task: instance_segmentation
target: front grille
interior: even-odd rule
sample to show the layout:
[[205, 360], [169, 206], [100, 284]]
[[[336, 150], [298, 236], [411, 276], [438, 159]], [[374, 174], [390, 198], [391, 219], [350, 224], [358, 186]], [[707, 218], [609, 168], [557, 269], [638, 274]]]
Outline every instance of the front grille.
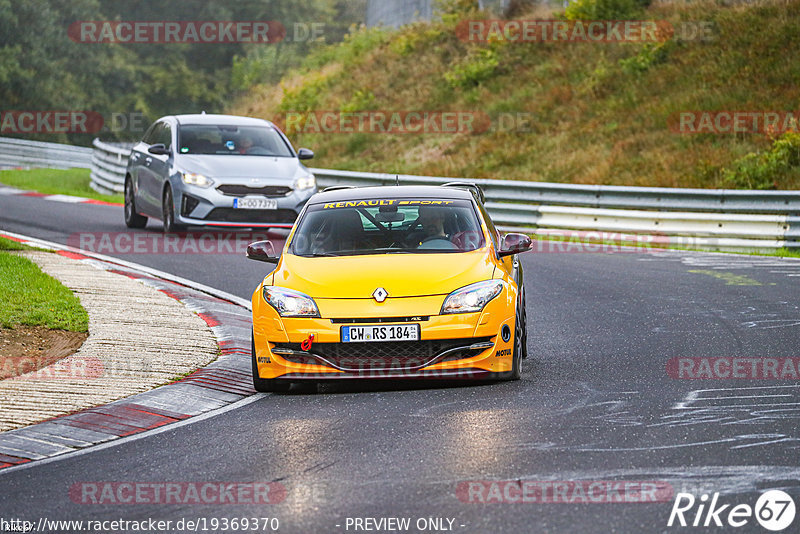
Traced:
[[428, 321], [430, 316], [415, 316], [413, 317], [393, 317], [371, 318], [335, 318], [331, 319], [331, 323], [336, 324], [358, 324], [389, 323], [416, 322]]
[[[491, 337], [441, 340], [352, 343], [314, 343], [309, 353], [303, 354], [279, 355], [283, 358], [295, 363], [312, 364], [325, 363], [313, 356], [317, 355], [337, 368], [358, 371], [393, 370], [416, 368], [430, 364], [431, 360], [445, 351], [458, 347], [467, 347], [471, 344], [490, 341]], [[445, 357], [445, 361], [470, 357], [486, 349], [470, 350], [466, 348]], [[277, 343], [274, 349], [290, 349], [296, 351], [302, 351], [299, 343]]]
[[239, 197], [249, 195], [262, 195], [270, 197], [285, 196], [292, 192], [292, 188], [287, 186], [270, 185], [261, 187], [249, 187], [245, 185], [229, 184], [221, 185], [216, 189], [224, 195], [235, 196]]
[[220, 208], [214, 208], [206, 217], [207, 220], [228, 222], [259, 223], [293, 223], [297, 215], [295, 211], [290, 209], [264, 210], [250, 209]]

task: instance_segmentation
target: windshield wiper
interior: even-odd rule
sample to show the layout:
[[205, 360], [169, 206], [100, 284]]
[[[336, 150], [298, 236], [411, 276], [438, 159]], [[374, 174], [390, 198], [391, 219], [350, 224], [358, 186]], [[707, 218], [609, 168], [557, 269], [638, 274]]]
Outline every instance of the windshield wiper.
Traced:
[[369, 253], [378, 253], [382, 252], [389, 253], [415, 253], [416, 249], [405, 248], [389, 247], [370, 249]]
[[298, 256], [303, 257], [337, 257], [342, 255], [328, 252], [316, 252], [314, 253], [302, 254], [298, 254]]

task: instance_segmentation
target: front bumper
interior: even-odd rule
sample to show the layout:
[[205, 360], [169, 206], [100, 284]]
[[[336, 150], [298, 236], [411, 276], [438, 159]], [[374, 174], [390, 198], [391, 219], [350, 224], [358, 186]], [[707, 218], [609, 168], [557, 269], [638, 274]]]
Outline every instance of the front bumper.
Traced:
[[258, 227], [282, 227], [291, 228], [299, 213], [310, 197], [316, 192], [316, 188], [289, 190], [289, 194], [273, 195], [262, 195], [277, 202], [277, 209], [237, 209], [233, 207], [234, 198], [242, 198], [243, 195], [224, 194], [214, 187], [203, 188], [182, 184], [174, 188], [174, 210], [176, 224], [190, 226]]
[[[512, 369], [515, 318], [514, 299], [497, 298], [490, 302], [482, 312], [447, 315], [437, 315], [445, 295], [398, 299], [392, 309], [368, 299], [340, 299], [336, 306], [338, 312], [322, 318], [280, 318], [273, 308], [264, 302], [259, 287], [253, 298], [253, 330], [256, 362], [259, 378], [292, 380], [365, 379], [415, 379], [419, 378], [442, 379], [478, 379], [508, 372]], [[420, 325], [420, 341], [341, 343], [341, 326], [377, 323], [388, 325], [415, 323]], [[323, 316], [332, 304], [320, 298], [318, 304]], [[314, 334], [312, 345], [303, 347], [302, 342]], [[413, 315], [411, 309], [430, 315]], [[502, 336], [504, 329], [511, 332], [510, 336]]]

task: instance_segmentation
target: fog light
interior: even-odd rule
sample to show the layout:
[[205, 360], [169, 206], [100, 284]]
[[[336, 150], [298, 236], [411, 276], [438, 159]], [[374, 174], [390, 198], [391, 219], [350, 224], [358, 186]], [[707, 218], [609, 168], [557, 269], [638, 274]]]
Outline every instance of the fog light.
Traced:
[[182, 199], [182, 205], [181, 212], [183, 216], [187, 216], [196, 208], [200, 201], [197, 199], [189, 195], [183, 194]]
[[511, 336], [511, 332], [509, 326], [504, 324], [501, 330], [501, 335], [502, 339], [505, 343], [509, 341]]

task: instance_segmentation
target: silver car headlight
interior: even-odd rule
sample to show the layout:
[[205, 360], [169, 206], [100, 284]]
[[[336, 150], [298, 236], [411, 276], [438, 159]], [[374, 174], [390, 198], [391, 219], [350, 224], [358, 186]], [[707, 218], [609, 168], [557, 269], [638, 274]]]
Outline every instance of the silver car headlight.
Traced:
[[441, 310], [441, 314], [450, 314], [476, 312], [481, 311], [486, 305], [490, 301], [501, 293], [503, 288], [503, 282], [500, 280], [487, 280], [468, 285], [452, 292], [445, 300]]
[[201, 174], [193, 173], [182, 173], [182, 179], [185, 184], [198, 186], [203, 188], [210, 187], [214, 182], [209, 178]]
[[299, 178], [295, 181], [294, 188], [300, 190], [308, 189], [316, 187], [315, 177], [313, 174], [311, 174]]
[[305, 294], [290, 289], [272, 286], [264, 286], [262, 291], [263, 299], [269, 304], [278, 312], [281, 317], [319, 317], [319, 311], [313, 299]]

